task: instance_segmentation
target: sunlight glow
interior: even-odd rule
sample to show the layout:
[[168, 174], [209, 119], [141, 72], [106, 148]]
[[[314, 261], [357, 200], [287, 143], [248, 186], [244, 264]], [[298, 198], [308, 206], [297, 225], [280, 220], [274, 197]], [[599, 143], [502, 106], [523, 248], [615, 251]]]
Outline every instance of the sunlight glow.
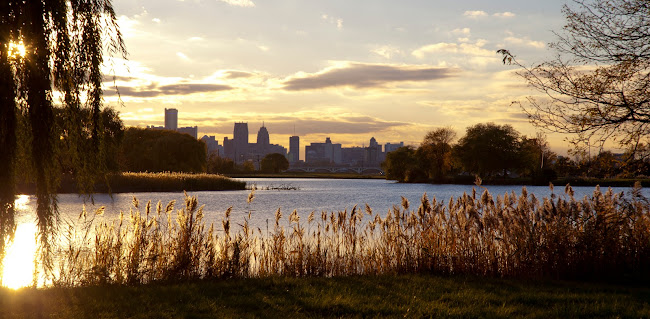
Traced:
[[37, 229], [35, 224], [31, 223], [25, 223], [17, 226], [14, 241], [10, 243], [5, 257], [3, 263], [4, 266], [2, 276], [0, 277], [2, 286], [14, 289], [30, 286], [33, 282], [34, 266], [34, 260], [37, 249], [36, 236]]
[[16, 199], [14, 202], [14, 206], [16, 210], [23, 210], [27, 208], [29, 203], [29, 195], [18, 195], [17, 194]]
[[9, 47], [8, 49], [9, 53], [9, 57], [15, 59], [20, 58], [24, 58], [26, 54], [26, 49], [23, 42], [22, 41], [17, 43], [13, 42], [9, 43]]

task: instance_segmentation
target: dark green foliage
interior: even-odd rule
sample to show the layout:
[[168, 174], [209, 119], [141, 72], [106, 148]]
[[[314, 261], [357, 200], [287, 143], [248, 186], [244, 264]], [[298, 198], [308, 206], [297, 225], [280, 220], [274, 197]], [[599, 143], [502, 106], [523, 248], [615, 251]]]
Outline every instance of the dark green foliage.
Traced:
[[405, 146], [387, 154], [386, 159], [382, 164], [382, 168], [386, 173], [386, 178], [403, 182], [414, 182], [426, 180], [426, 172], [420, 167], [416, 151], [412, 146]]
[[174, 172], [197, 173], [206, 171], [206, 150], [205, 143], [195, 139], [190, 135], [167, 130], [142, 129], [142, 128], [129, 127], [125, 131], [121, 150], [122, 158], [122, 170], [133, 172]]
[[281, 154], [277, 153], [273, 153], [271, 154], [267, 154], [262, 160], [260, 164], [260, 169], [262, 172], [273, 173], [278, 173], [285, 170], [289, 169], [289, 163], [285, 156]]
[[519, 168], [521, 164], [519, 157], [519, 134], [511, 125], [506, 125], [500, 126], [492, 123], [480, 124], [467, 128], [466, 135], [460, 139], [458, 143], [454, 148], [454, 152], [465, 171], [477, 174], [482, 177], [491, 177], [501, 173], [505, 178], [508, 170]]
[[230, 158], [221, 157], [215, 154], [210, 154], [207, 163], [207, 173], [216, 174], [229, 174], [234, 173], [238, 171], [235, 164], [233, 160], [229, 159]]

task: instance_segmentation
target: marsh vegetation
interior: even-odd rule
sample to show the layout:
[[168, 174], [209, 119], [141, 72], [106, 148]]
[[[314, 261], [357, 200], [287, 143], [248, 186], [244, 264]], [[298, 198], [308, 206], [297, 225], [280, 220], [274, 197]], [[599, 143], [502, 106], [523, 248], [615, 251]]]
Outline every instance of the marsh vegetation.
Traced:
[[[232, 208], [225, 209], [220, 224], [206, 224], [202, 208], [195, 197], [187, 196], [181, 206], [176, 203], [141, 203], [134, 199], [130, 210], [115, 220], [96, 218], [102, 211], [82, 213], [78, 224], [62, 231], [64, 239], [57, 248], [56, 266], [49, 279], [52, 286], [73, 286], [115, 284], [140, 284], [205, 279], [280, 277], [329, 277], [367, 275], [414, 274], [466, 275], [543, 279], [626, 280], [648, 279], [650, 262], [650, 206], [638, 187], [626, 196], [596, 188], [591, 196], [576, 199], [570, 186], [541, 200], [523, 189], [520, 194], [509, 193], [495, 197], [481, 188], [445, 202], [424, 195], [419, 203], [414, 205], [405, 199], [386, 214], [377, 213], [369, 206], [334, 212], [312, 212], [307, 218], [278, 209], [271, 224], [265, 229], [250, 227], [250, 214], [241, 224], [231, 222]], [[248, 200], [254, 200], [255, 192], [250, 193]]]

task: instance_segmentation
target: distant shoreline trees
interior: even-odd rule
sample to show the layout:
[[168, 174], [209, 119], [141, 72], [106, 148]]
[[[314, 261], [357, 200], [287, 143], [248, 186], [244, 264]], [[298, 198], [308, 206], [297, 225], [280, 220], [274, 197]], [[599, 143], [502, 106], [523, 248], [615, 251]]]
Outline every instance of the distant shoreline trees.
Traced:
[[526, 180], [534, 184], [545, 184], [558, 178], [626, 178], [647, 177], [650, 173], [650, 160], [638, 159], [631, 165], [626, 161], [627, 155], [602, 152], [592, 157], [584, 156], [573, 159], [557, 155], [551, 151], [543, 134], [538, 134], [534, 137], [523, 136], [510, 125], [498, 125], [491, 123], [481, 123], [467, 128], [466, 134], [453, 144], [455, 133], [449, 128], [436, 129], [428, 133], [419, 147], [406, 146], [387, 154], [386, 160], [382, 165], [388, 179], [404, 182], [467, 183], [477, 176], [488, 182], [506, 182], [514, 178], [519, 182]]

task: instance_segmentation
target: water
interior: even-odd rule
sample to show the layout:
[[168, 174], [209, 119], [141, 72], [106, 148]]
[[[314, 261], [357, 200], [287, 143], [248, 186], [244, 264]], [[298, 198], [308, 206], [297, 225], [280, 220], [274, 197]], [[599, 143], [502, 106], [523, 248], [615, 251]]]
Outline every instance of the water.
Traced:
[[[254, 201], [247, 203], [248, 191], [194, 192], [189, 194], [198, 197], [199, 204], [204, 205], [204, 218], [207, 223], [215, 223], [215, 229], [221, 229], [221, 222], [227, 209], [232, 206], [232, 230], [237, 231], [241, 229], [237, 224], [242, 224], [246, 216], [251, 215], [249, 223], [253, 230], [258, 228], [264, 235], [267, 225], [272, 228], [274, 224], [274, 214], [278, 208], [283, 211], [283, 225], [289, 224], [287, 218], [294, 209], [304, 219], [312, 212], [350, 211], [355, 205], [364, 211], [366, 203], [377, 213], [384, 215], [395, 205], [400, 205], [402, 196], [408, 199], [413, 209], [418, 207], [420, 199], [424, 193], [445, 203], [465, 193], [471, 193], [475, 186], [463, 185], [401, 184], [384, 180], [296, 179], [250, 179], [243, 179], [250, 185], [257, 184]], [[36, 234], [35, 213], [36, 200], [34, 196], [20, 195], [15, 203], [17, 210], [17, 227], [15, 240], [10, 246], [4, 260], [4, 273], [0, 274], [0, 285], [16, 288], [30, 285], [34, 269], [33, 258], [37, 248], [34, 239]], [[105, 194], [94, 195], [94, 205], [86, 198], [73, 194], [59, 194], [59, 209], [64, 220], [77, 221], [84, 204], [89, 214], [104, 205], [106, 211], [98, 220], [111, 221], [118, 219], [121, 211], [128, 215], [134, 197], [138, 199], [142, 213], [148, 200], [155, 205], [159, 200], [164, 206], [171, 201], [176, 201], [176, 209], [182, 208], [184, 204], [183, 192], [162, 193], [127, 193], [115, 194], [111, 197]], [[493, 196], [502, 196], [507, 192], [521, 193], [522, 186], [486, 186]], [[528, 186], [528, 192], [539, 197], [547, 197], [552, 193], [548, 187]], [[575, 197], [580, 199], [593, 193], [595, 187], [574, 187]], [[630, 188], [614, 188], [614, 192], [629, 192]], [[554, 194], [563, 196], [563, 187], [557, 187]], [[644, 189], [643, 194], [650, 198], [650, 189]], [[274, 187], [297, 189], [265, 190]], [[41, 277], [39, 285], [44, 285], [45, 281]]]
[[[400, 205], [402, 196], [408, 199], [414, 209], [418, 207], [421, 196], [425, 193], [431, 198], [435, 197], [447, 203], [451, 197], [461, 196], [464, 192], [471, 193], [474, 185], [452, 185], [402, 184], [391, 181], [372, 179], [355, 180], [345, 179], [286, 179], [276, 178], [266, 179], [244, 178], [248, 185], [256, 184], [259, 189], [255, 191], [255, 198], [249, 205], [246, 200], [251, 191], [193, 192], [189, 194], [197, 197], [200, 205], [204, 205], [205, 221], [219, 225], [227, 208], [232, 206], [232, 219], [234, 223], [242, 223], [244, 217], [251, 213], [250, 225], [264, 230], [268, 219], [272, 225], [275, 211], [280, 208], [285, 219], [295, 209], [301, 217], [307, 217], [311, 212], [351, 210], [356, 204], [363, 210], [367, 203], [374, 211], [384, 215], [395, 205]], [[139, 200], [142, 212], [147, 201], [151, 201], [155, 205], [159, 200], [164, 205], [176, 199], [176, 209], [183, 208], [183, 192], [156, 193], [126, 193], [114, 194], [112, 198], [105, 194], [94, 195], [94, 206], [88, 200], [75, 194], [63, 194], [59, 196], [59, 208], [63, 217], [74, 220], [78, 217], [84, 204], [89, 213], [100, 207], [105, 206], [104, 218], [116, 219], [121, 211], [128, 214], [134, 196]], [[34, 216], [35, 198], [31, 196], [22, 202], [19, 208], [18, 223], [33, 222]], [[493, 196], [502, 195], [507, 192], [521, 193], [522, 186], [486, 186]], [[528, 192], [540, 197], [546, 197], [552, 194], [548, 186], [527, 186]], [[574, 187], [576, 199], [593, 194], [594, 187]], [[263, 190], [269, 186], [296, 186], [297, 190]], [[614, 192], [629, 192], [631, 188], [613, 187]], [[564, 194], [564, 187], [556, 187], [554, 192], [557, 196]], [[643, 189], [644, 195], [650, 197], [650, 189]]]

